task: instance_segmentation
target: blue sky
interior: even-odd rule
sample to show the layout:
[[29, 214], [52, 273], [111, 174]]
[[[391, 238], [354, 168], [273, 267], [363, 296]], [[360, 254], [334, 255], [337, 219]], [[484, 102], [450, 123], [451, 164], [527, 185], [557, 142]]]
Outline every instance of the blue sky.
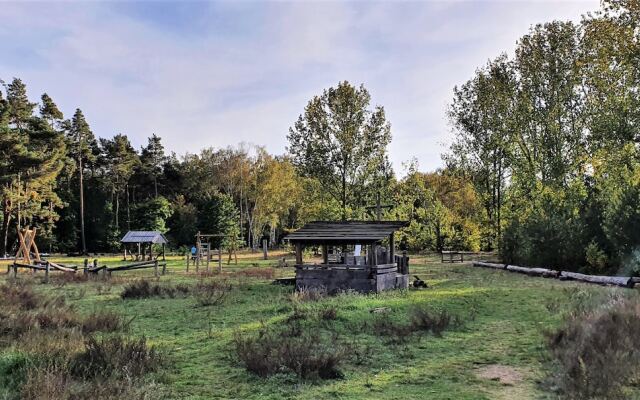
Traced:
[[135, 146], [143, 145], [153, 132], [161, 136], [167, 149], [178, 153], [195, 152], [206, 146], [224, 147], [244, 142], [267, 146], [268, 151], [279, 154], [285, 151], [287, 131], [312, 96], [342, 80], [367, 86], [375, 103], [384, 106], [392, 126], [390, 157], [398, 173], [402, 174], [402, 163], [415, 157], [424, 171], [442, 166], [440, 155], [453, 136], [444, 114], [454, 86], [466, 82], [477, 68], [503, 52], [512, 53], [517, 41], [533, 24], [557, 19], [578, 21], [581, 15], [598, 9], [598, 1], [562, 2], [541, 1], [359, 2], [172, 2], [0, 2], [0, 79], [7, 81], [17, 76], [24, 80], [34, 101], [46, 91], [69, 117], [78, 106], [83, 110], [97, 136], [108, 137], [120, 132], [128, 135]]

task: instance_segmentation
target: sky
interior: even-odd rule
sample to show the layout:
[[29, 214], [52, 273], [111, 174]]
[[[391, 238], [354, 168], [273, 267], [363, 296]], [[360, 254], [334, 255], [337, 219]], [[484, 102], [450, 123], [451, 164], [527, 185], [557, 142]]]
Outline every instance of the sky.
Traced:
[[0, 79], [8, 82], [15, 76], [23, 79], [34, 102], [46, 91], [69, 118], [77, 107], [82, 109], [97, 137], [110, 137], [119, 133], [126, 134], [138, 149], [154, 133], [161, 137], [167, 151], [197, 153], [201, 148], [234, 146], [242, 142], [264, 146], [273, 154], [284, 154], [287, 145], [286, 134], [312, 97], [344, 80], [367, 87], [372, 97], [372, 105], [383, 105], [393, 130], [389, 154], [397, 174], [402, 175], [403, 163], [416, 157], [421, 170], [432, 170], [442, 166], [441, 156], [454, 136], [445, 114], [455, 86], [471, 78], [475, 70], [504, 52], [512, 56], [517, 40], [536, 24], [556, 19], [579, 21], [582, 14], [599, 9], [599, 1], [491, 1], [403, 2], [397, 1], [193, 2], [123, 2], [10, 2], [0, 1]]

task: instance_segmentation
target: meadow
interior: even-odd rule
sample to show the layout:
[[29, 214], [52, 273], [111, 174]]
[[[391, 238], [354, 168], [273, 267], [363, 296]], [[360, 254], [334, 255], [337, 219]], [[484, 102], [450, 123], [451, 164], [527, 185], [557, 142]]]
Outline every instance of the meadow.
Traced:
[[[22, 272], [16, 280], [32, 286], [35, 292], [54, 297], [62, 296], [81, 314], [86, 315], [100, 311], [113, 311], [128, 321], [126, 336], [145, 337], [149, 344], [158, 348], [167, 362], [161, 369], [145, 376], [146, 398], [207, 399], [371, 399], [508, 399], [545, 398], [551, 396], [544, 383], [549, 367], [543, 332], [558, 325], [564, 309], [578, 290], [601, 292], [621, 290], [524, 276], [507, 272], [473, 268], [470, 264], [442, 264], [437, 257], [413, 256], [410, 271], [427, 282], [429, 288], [366, 295], [347, 293], [315, 299], [293, 296], [293, 287], [273, 284], [274, 278], [294, 276], [293, 267], [277, 267], [281, 253], [272, 253], [269, 260], [262, 260], [262, 253], [242, 253], [238, 265], [224, 265], [222, 274], [215, 273], [215, 264], [210, 265], [213, 272], [196, 274], [192, 267], [187, 275], [184, 258], [168, 257], [167, 274], [155, 279], [152, 270], [130, 271], [113, 275], [109, 280], [99, 277], [80, 282], [60, 277], [61, 273], [52, 273], [52, 283], [40, 284], [41, 276]], [[347, 353], [339, 367], [341, 376], [335, 379], [303, 379], [291, 373], [277, 373], [264, 378], [248, 372], [235, 353], [234, 340], [239, 335], [250, 335], [269, 327], [279, 327], [297, 318], [310, 330], [333, 335], [328, 340]], [[124, 286], [142, 279], [165, 286], [196, 285], [203, 282], [223, 281], [232, 288], [222, 301], [203, 306], [192, 296], [159, 296], [135, 299], [121, 297]], [[376, 322], [382, 318], [402, 325], [416, 306], [448, 314], [456, 320], [440, 336], [420, 331], [397, 337], [382, 335], [376, 331]], [[0, 352], [0, 398], [18, 398], [23, 378], [12, 371], [21, 349], [10, 343]], [[120, 257], [100, 257], [100, 265], [121, 263]], [[54, 258], [56, 262], [81, 265], [82, 259]], [[0, 283], [17, 284], [7, 275], [2, 275]]]

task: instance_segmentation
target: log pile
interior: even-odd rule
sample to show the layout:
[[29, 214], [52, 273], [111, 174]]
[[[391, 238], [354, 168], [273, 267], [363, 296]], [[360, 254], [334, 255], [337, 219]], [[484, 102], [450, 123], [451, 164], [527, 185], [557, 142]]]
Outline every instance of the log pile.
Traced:
[[548, 278], [555, 278], [561, 280], [570, 280], [603, 285], [613, 285], [628, 288], [633, 288], [636, 283], [640, 283], [640, 278], [630, 277], [605, 276], [589, 275], [579, 273], [542, 268], [529, 268], [512, 265], [479, 261], [473, 263], [473, 267], [479, 267], [496, 269], [525, 274], [529, 276], [534, 276]]

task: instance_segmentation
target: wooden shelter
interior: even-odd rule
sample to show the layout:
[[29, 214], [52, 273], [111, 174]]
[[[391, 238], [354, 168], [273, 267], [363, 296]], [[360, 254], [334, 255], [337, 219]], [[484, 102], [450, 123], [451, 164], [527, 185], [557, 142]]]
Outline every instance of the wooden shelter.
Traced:
[[[124, 250], [124, 258], [126, 261], [128, 247], [132, 245], [137, 245], [136, 261], [140, 259], [144, 260], [147, 255], [149, 260], [153, 259], [153, 244], [162, 244], [161, 254], [163, 260], [165, 260], [165, 246], [168, 242], [165, 236], [159, 231], [129, 231], [121, 240]], [[130, 253], [133, 257], [133, 253], [129, 250]]]
[[[289, 234], [286, 238], [296, 248], [296, 288], [323, 288], [330, 292], [341, 290], [355, 290], [361, 292], [376, 292], [397, 288], [407, 288], [409, 279], [408, 262], [406, 255], [399, 256], [395, 254], [394, 232], [408, 224], [401, 221], [382, 221], [378, 222], [364, 221], [331, 222], [316, 221], [307, 224], [295, 232]], [[320, 246], [322, 250], [322, 264], [303, 263], [303, 251], [305, 246]], [[353, 253], [344, 251], [351, 246], [355, 247]], [[363, 248], [365, 255], [356, 254]], [[330, 250], [334, 251], [330, 257]], [[386, 241], [386, 247], [382, 246]]]

